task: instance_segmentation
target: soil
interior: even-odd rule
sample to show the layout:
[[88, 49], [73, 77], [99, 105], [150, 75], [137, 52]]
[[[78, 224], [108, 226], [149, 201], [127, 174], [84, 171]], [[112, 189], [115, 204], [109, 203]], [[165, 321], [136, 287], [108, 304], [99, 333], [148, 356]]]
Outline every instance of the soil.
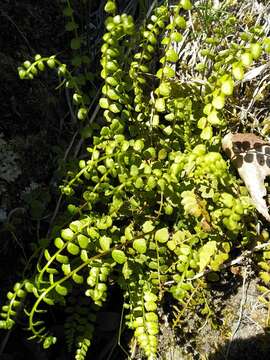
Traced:
[[[173, 329], [169, 322], [163, 324], [161, 328], [160, 345], [160, 360], [191, 360], [195, 359], [208, 360], [237, 360], [241, 359], [254, 360], [263, 360], [269, 357], [270, 351], [270, 337], [269, 328], [266, 323], [268, 316], [268, 312], [264, 305], [258, 300], [259, 294], [257, 290], [257, 280], [249, 274], [245, 274], [245, 281], [242, 276], [224, 284], [222, 291], [213, 290], [213, 300], [218, 311], [220, 324], [216, 329], [211, 326], [209, 322], [205, 322], [201, 327], [192, 328], [178, 336], [178, 329]], [[243, 267], [242, 272], [249, 272], [248, 268]]]

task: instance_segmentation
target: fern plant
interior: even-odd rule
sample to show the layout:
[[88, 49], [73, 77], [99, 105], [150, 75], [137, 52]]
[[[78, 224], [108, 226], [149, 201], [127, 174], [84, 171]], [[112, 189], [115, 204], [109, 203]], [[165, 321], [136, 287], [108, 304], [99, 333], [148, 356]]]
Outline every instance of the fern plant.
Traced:
[[[256, 221], [254, 210], [246, 190], [237, 179], [221, 152], [221, 138], [231, 124], [231, 109], [235, 103], [241, 80], [259, 58], [266, 59], [269, 49], [269, 38], [265, 37], [262, 26], [257, 25], [240, 32], [236, 17], [223, 10], [213, 10], [210, 17], [204, 17], [203, 1], [193, 8], [190, 0], [182, 0], [171, 6], [165, 5], [157, 6], [150, 17], [141, 28], [137, 29], [133, 18], [127, 14], [117, 14], [117, 1], [107, 1], [104, 8], [108, 15], [105, 24], [106, 29], [101, 50], [101, 77], [104, 81], [99, 104], [102, 111], [103, 124], [94, 134], [87, 148], [87, 157], [79, 161], [77, 173], [69, 174], [61, 186], [61, 191], [70, 201], [68, 209], [74, 217], [42, 252], [36, 267], [36, 272], [18, 282], [7, 295], [7, 304], [2, 307], [0, 328], [11, 329], [19, 315], [27, 325], [31, 338], [43, 343], [45, 349], [57, 341], [44, 322], [43, 315], [53, 305], [63, 306], [68, 313], [65, 327], [68, 349], [75, 352], [75, 359], [83, 360], [95, 334], [95, 313], [105, 304], [110, 285], [117, 283], [122, 291], [124, 302], [124, 319], [126, 326], [134, 331], [134, 335], [148, 359], [157, 359], [159, 324], [159, 308], [165, 293], [171, 294], [183, 309], [197, 299], [206, 304], [201, 310], [202, 315], [210, 315], [211, 308], [204, 295], [207, 290], [205, 281], [197, 275], [206, 270], [219, 271], [224, 263], [230, 259], [232, 248], [243, 248], [257, 237], [251, 224]], [[19, 69], [20, 78], [31, 79], [44, 69], [45, 64], [57, 70], [67, 86], [71, 86], [74, 92], [73, 98], [78, 107], [78, 119], [87, 121], [87, 97], [67, 67], [54, 56], [46, 57], [36, 56], [34, 62], [26, 61]], [[192, 52], [192, 45], [196, 44], [196, 32], [200, 35], [201, 46], [196, 53]], [[74, 301], [79, 288], [81, 302]], [[229, 36], [234, 36], [234, 41], [226, 41]], [[20, 314], [20, 308], [24, 308], [24, 315]], [[71, 17], [71, 10], [64, 13]]]

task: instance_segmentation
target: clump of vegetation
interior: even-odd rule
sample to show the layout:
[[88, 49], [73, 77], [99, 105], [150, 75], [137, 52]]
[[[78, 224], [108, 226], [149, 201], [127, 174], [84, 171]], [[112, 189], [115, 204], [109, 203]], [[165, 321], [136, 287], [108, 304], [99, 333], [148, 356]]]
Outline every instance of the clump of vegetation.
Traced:
[[[71, 219], [43, 248], [38, 259], [35, 274], [28, 271], [7, 295], [7, 304], [2, 307], [0, 328], [11, 329], [18, 318], [26, 324], [31, 338], [41, 342], [46, 349], [56, 342], [56, 338], [47, 327], [43, 317], [48, 307], [56, 305], [66, 307], [69, 299], [79, 292], [82, 301], [79, 309], [71, 300], [65, 326], [69, 350], [75, 350], [77, 360], [84, 359], [95, 334], [95, 313], [104, 306], [111, 286], [118, 284], [123, 293], [124, 321], [126, 326], [134, 331], [134, 335], [148, 359], [155, 359], [157, 355], [159, 324], [158, 308], [166, 292], [177, 300], [180, 311], [196, 311], [208, 318], [213, 314], [207, 298], [207, 283], [202, 277], [204, 270], [218, 272], [231, 257], [232, 251], [258, 245], [268, 239], [257, 235], [254, 227], [257, 218], [246, 189], [238, 179], [221, 152], [221, 139], [229, 129], [250, 130], [246, 121], [237, 117], [236, 109], [243, 89], [243, 83], [254, 74], [256, 63], [267, 61], [270, 50], [270, 39], [266, 36], [263, 25], [232, 14], [231, 8], [240, 6], [229, 0], [215, 7], [210, 0], [198, 2], [193, 6], [189, 0], [182, 0], [173, 5], [158, 5], [142, 26], [138, 29], [132, 16], [125, 13], [118, 14], [116, 1], [106, 1], [105, 10], [108, 14], [101, 49], [101, 77], [104, 81], [99, 102], [103, 114], [101, 123], [93, 125], [88, 112], [90, 98], [84, 85], [87, 74], [77, 76], [55, 56], [43, 57], [37, 54], [33, 62], [26, 60], [18, 70], [21, 79], [32, 79], [47, 67], [56, 70], [64, 85], [72, 90], [77, 117], [92, 134], [87, 149], [87, 156], [78, 162], [78, 172], [70, 171], [61, 187], [62, 194], [66, 196]], [[66, 29], [76, 31], [70, 47], [75, 51], [82, 48], [83, 40], [78, 33], [69, 0], [63, 14], [70, 18]], [[260, 275], [265, 284], [262, 289], [264, 302], [269, 292], [269, 251], [265, 250], [260, 265], [263, 270]], [[82, 53], [77, 54], [72, 63], [75, 68], [89, 61]], [[175, 326], [181, 323], [178, 316]], [[243, 94], [243, 102], [249, 98]]]

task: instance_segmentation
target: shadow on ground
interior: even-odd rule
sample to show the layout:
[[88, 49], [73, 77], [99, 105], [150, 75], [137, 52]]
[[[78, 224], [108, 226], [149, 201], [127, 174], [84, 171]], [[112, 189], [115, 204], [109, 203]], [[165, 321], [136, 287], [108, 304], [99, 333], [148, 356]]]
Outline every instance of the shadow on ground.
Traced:
[[255, 336], [244, 339], [236, 339], [232, 341], [227, 341], [223, 346], [219, 347], [216, 351], [209, 355], [208, 360], [225, 360], [223, 359], [232, 360], [239, 360], [243, 359], [248, 360], [265, 360], [270, 358], [270, 334], [269, 330], [265, 330], [265, 333], [259, 334]]

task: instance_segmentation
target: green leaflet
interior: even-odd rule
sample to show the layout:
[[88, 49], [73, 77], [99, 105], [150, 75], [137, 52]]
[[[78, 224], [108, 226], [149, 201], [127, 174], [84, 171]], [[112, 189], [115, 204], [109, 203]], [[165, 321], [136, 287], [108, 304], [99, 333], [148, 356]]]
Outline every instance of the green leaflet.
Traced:
[[147, 249], [147, 244], [145, 239], [141, 238], [142, 239], [138, 239], [134, 240], [133, 244], [133, 248], [139, 253], [143, 254], [146, 253]]
[[112, 252], [112, 257], [117, 263], [122, 264], [126, 262], [127, 258], [125, 254], [122, 250], [114, 249]]
[[199, 252], [199, 267], [200, 271], [203, 271], [210, 262], [212, 256], [216, 253], [217, 247], [217, 245], [215, 241], [210, 241], [201, 247], [201, 248]]
[[158, 230], [157, 230], [155, 234], [155, 240], [156, 240], [161, 243], [166, 243], [168, 241], [169, 237], [169, 233], [168, 228], [163, 228]]
[[59, 284], [57, 284], [55, 288], [56, 291], [59, 295], [66, 296], [68, 292], [67, 288]]

